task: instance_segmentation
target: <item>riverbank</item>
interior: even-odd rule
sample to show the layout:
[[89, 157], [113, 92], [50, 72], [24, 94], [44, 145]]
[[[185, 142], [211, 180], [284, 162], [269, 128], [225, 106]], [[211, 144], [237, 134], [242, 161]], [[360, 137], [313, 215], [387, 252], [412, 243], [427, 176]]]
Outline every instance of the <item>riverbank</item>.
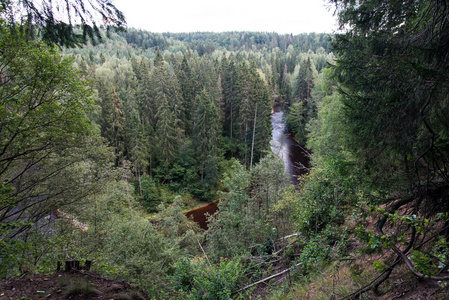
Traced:
[[298, 177], [307, 173], [308, 173], [310, 164], [309, 151], [304, 147], [294, 138], [293, 134], [287, 132], [286, 128], [286, 124], [283, 118], [283, 111], [279, 109], [273, 109], [274, 112], [271, 117], [272, 125], [272, 136], [271, 147], [272, 151], [280, 157], [284, 162], [285, 167], [291, 176], [292, 182], [295, 186], [299, 183]]

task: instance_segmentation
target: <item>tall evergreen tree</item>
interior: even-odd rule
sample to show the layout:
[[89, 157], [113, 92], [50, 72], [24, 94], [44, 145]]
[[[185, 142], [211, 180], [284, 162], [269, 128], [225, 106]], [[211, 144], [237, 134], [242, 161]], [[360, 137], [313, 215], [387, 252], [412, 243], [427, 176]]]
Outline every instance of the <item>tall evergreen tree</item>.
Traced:
[[305, 107], [308, 108], [310, 100], [312, 91], [314, 86], [314, 81], [312, 68], [312, 64], [310, 58], [308, 58], [301, 63], [299, 72], [298, 77], [296, 80], [295, 98], [297, 99], [296, 102], [303, 101]]
[[157, 147], [156, 148], [156, 152], [159, 159], [161, 161], [165, 168], [169, 168], [171, 165], [177, 153], [180, 143], [179, 137], [180, 137], [179, 129], [178, 124], [179, 120], [177, 120], [175, 115], [170, 107], [166, 96], [162, 95], [161, 103], [159, 104], [159, 108], [157, 114], [157, 121], [155, 129]]
[[[439, 221], [439, 215], [448, 213], [447, 196], [449, 189], [449, 128], [447, 118], [449, 111], [447, 92], [449, 88], [449, 21], [449, 7], [446, 1], [424, 1], [420, 0], [388, 1], [362, 0], [355, 5], [353, 0], [334, 0], [338, 7], [339, 17], [342, 27], [347, 27], [346, 33], [337, 35], [333, 44], [338, 56], [334, 70], [338, 81], [344, 107], [342, 116], [346, 129], [350, 133], [346, 135], [345, 148], [355, 157], [360, 168], [353, 168], [361, 173], [358, 177], [366, 191], [363, 193], [371, 205], [382, 205], [388, 213], [381, 215], [371, 240], [383, 238], [383, 242], [390, 247], [396, 256], [396, 261], [402, 260], [410, 271], [417, 277], [445, 281], [449, 275], [439, 270], [431, 271], [439, 259], [432, 255], [432, 251], [437, 251], [439, 241], [447, 236], [442, 230], [432, 231], [436, 228], [446, 228], [447, 221]], [[415, 220], [402, 228], [395, 223], [398, 212], [403, 220]], [[396, 263], [376, 284], [375, 288], [387, 279]], [[391, 236], [386, 234], [385, 227], [390, 225], [389, 232], [395, 232]], [[410, 237], [403, 243], [399, 243], [402, 236]], [[422, 247], [420, 240], [425, 240], [426, 247]], [[428, 220], [436, 220], [432, 226]]]
[[[164, 101], [168, 101], [169, 106], [173, 115], [177, 120], [177, 127], [178, 125], [183, 132], [185, 127], [178, 121], [182, 120], [182, 95], [178, 81], [175, 75], [170, 76], [167, 72], [165, 65], [165, 61], [158, 50], [156, 57], [154, 61], [154, 68], [152, 71], [150, 79], [150, 92], [152, 99], [152, 101], [156, 107], [160, 108], [160, 107]], [[160, 121], [159, 120], [156, 114], [156, 122]]]
[[123, 105], [115, 91], [115, 87], [107, 88], [103, 83], [99, 83], [99, 92], [101, 100], [101, 116], [100, 121], [101, 131], [101, 135], [107, 139], [112, 147], [114, 147], [117, 159], [117, 163], [120, 158], [123, 157], [125, 148], [125, 131], [124, 133], [125, 120], [124, 113], [122, 109]]
[[137, 177], [139, 184], [139, 194], [142, 195], [142, 185], [141, 176], [147, 173], [147, 168], [150, 167], [150, 174], [151, 172], [151, 157], [152, 153], [151, 148], [150, 134], [152, 129], [149, 125], [144, 123], [140, 114], [137, 103], [133, 101], [128, 104], [129, 110], [127, 114], [126, 123], [126, 128], [129, 151], [128, 157], [132, 164], [132, 168]]
[[195, 80], [195, 76], [189, 65], [187, 58], [187, 54], [185, 54], [181, 63], [181, 67], [177, 74], [178, 79], [180, 86], [183, 101], [182, 105], [183, 117], [184, 117], [182, 121], [184, 123], [186, 135], [191, 135], [192, 131], [192, 122], [195, 106], [196, 84]]
[[195, 149], [200, 162], [200, 170], [201, 178], [204, 179], [204, 171], [208, 160], [215, 158], [218, 154], [218, 141], [220, 133], [219, 114], [218, 109], [207, 93], [204, 88], [198, 96], [197, 103], [197, 108], [195, 113], [194, 130], [194, 136], [193, 140]]
[[225, 56], [222, 60], [222, 70], [223, 74], [222, 79], [223, 96], [224, 104], [225, 115], [224, 124], [224, 129], [228, 134], [231, 140], [234, 138], [234, 133], [235, 119], [238, 105], [237, 103], [237, 92], [238, 74], [232, 54], [227, 60]]

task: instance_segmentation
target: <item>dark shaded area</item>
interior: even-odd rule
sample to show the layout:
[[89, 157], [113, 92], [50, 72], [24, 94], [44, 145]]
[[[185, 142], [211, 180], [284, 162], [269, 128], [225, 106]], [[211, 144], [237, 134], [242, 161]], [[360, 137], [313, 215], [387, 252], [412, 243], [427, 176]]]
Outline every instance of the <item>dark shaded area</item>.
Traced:
[[288, 143], [289, 151], [288, 153], [289, 165], [288, 169], [292, 177], [292, 181], [296, 184], [298, 183], [298, 176], [300, 176], [308, 173], [310, 165], [310, 157], [309, 159], [310, 152], [302, 145], [295, 140], [293, 134], [289, 133], [285, 133], [285, 138]]
[[218, 199], [217, 201], [201, 206], [190, 211], [185, 214], [187, 218], [191, 219], [192, 220], [198, 224], [202, 229], [208, 229], [208, 227], [207, 216], [210, 215], [214, 214], [218, 209], [218, 201], [219, 203]]
[[81, 299], [131, 299], [142, 300], [149, 299], [145, 292], [140, 289], [122, 281], [111, 280], [102, 277], [95, 273], [74, 271], [66, 272], [61, 271], [50, 275], [35, 274], [12, 279], [7, 279], [0, 281], [0, 298], [9, 300], [24, 299]]
[[307, 173], [309, 169], [310, 163], [309, 155], [310, 155], [309, 151], [294, 138], [294, 135], [288, 132], [283, 117], [283, 113], [281, 107], [278, 105], [273, 108], [272, 121], [272, 138], [271, 145], [272, 151], [281, 157], [284, 162], [285, 167], [288, 171], [292, 178], [292, 183], [296, 185], [298, 184], [298, 177]]

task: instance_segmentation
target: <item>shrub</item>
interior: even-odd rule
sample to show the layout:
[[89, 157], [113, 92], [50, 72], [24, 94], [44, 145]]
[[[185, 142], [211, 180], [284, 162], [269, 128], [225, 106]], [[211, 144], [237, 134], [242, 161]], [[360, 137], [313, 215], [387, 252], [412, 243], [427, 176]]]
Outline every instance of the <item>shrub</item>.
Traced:
[[183, 258], [175, 263], [174, 267], [175, 269], [174, 275], [169, 277], [173, 283], [173, 286], [182, 294], [187, 295], [188, 299], [230, 299], [232, 291], [237, 290], [237, 284], [241, 270], [240, 259], [234, 259], [232, 260], [222, 259], [218, 265], [212, 265], [202, 259], [189, 259]]

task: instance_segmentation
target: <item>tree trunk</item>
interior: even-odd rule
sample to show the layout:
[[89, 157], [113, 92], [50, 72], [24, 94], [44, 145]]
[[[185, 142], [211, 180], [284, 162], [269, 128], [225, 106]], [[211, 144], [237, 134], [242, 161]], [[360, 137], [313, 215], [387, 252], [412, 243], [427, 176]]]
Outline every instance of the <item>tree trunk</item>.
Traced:
[[230, 109], [230, 138], [232, 142], [233, 132], [233, 111], [232, 100], [231, 98]]
[[253, 129], [252, 144], [251, 154], [250, 165], [250, 169], [252, 169], [253, 159], [254, 151], [255, 135], [256, 129], [257, 111], [257, 103], [256, 103], [254, 119]]
[[140, 197], [141, 195], [142, 197], [142, 192], [141, 177], [140, 171], [139, 168], [137, 172], [138, 172], [139, 190]]

